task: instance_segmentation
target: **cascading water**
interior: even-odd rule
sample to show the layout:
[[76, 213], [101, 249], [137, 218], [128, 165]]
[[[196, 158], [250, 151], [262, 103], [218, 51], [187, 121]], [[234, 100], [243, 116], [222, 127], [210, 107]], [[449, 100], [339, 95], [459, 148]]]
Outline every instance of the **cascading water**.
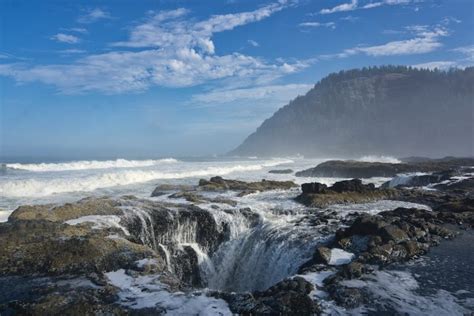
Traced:
[[287, 216], [277, 219], [269, 214], [259, 214], [262, 218], [260, 223], [243, 231], [232, 239], [222, 244], [216, 252], [210, 257], [215, 269], [215, 274], [203, 276], [209, 288], [230, 291], [242, 292], [247, 291], [262, 290], [267, 288], [288, 276], [295, 274], [300, 266], [311, 258], [314, 248], [320, 237], [315, 230], [303, 225], [295, 226], [300, 216]]
[[198, 222], [195, 217], [184, 217], [169, 209], [167, 215], [170, 224], [162, 232], [156, 223], [153, 227], [153, 210], [140, 210], [135, 207], [128, 208], [130, 216], [137, 216], [142, 226], [140, 232], [140, 239], [164, 255], [169, 270], [173, 272], [182, 263], [183, 257], [179, 255], [192, 249], [196, 257], [200, 273], [199, 277], [201, 286], [217, 290], [243, 292], [265, 289], [285, 278], [296, 273], [299, 267], [311, 257], [316, 244], [321, 241], [322, 237], [316, 229], [307, 224], [307, 213], [285, 214], [275, 213], [274, 206], [265, 203], [253, 204], [254, 208], [232, 209], [214, 209], [210, 207], [202, 211], [207, 213], [213, 220], [217, 230], [221, 232], [228, 230], [226, 237], [215, 249], [211, 249], [198, 236], [203, 224]]

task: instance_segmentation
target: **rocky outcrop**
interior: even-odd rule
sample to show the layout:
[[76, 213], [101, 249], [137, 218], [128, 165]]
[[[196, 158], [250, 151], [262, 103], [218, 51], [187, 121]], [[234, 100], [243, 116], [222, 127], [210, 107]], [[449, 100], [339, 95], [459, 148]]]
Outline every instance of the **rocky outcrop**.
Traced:
[[297, 187], [299, 186], [291, 181], [283, 181], [265, 180], [250, 182], [229, 179], [225, 179], [219, 176], [215, 176], [208, 180], [204, 179], [200, 179], [197, 186], [164, 185], [160, 185], [156, 187], [151, 196], [159, 196], [167, 194], [172, 198], [182, 198], [193, 203], [202, 203], [206, 202], [226, 204], [234, 206], [238, 203], [230, 199], [221, 197], [209, 198], [202, 195], [198, 192], [219, 192], [234, 191], [238, 192], [237, 196], [240, 197], [254, 193], [272, 190], [286, 190]]
[[240, 191], [239, 196], [243, 196], [251, 193], [267, 191], [272, 190], [287, 190], [298, 186], [294, 182], [290, 181], [282, 181], [264, 180], [256, 182], [248, 182], [236, 180], [230, 180], [217, 176], [211, 178], [208, 180], [202, 179], [199, 181], [199, 185], [198, 190], [205, 191], [225, 191], [229, 190], [236, 191]]
[[[8, 222], [0, 225], [0, 275], [25, 274], [33, 274], [38, 273], [51, 275], [99, 273], [133, 265], [135, 261], [148, 257], [156, 258], [164, 265], [164, 261], [146, 246], [126, 239], [124, 233], [120, 228], [112, 226], [102, 230], [93, 229], [93, 224], [85, 222], [79, 225], [67, 225], [66, 221], [85, 216], [108, 216], [104, 218], [112, 221], [119, 220], [117, 216], [120, 212], [117, 202], [106, 199], [87, 199], [74, 204], [67, 204], [58, 207], [46, 206], [29, 206], [21, 207], [11, 214]], [[107, 238], [112, 234], [123, 237], [113, 238]]]
[[320, 183], [306, 183], [302, 185], [302, 189], [303, 193], [296, 197], [295, 200], [305, 205], [305, 206], [322, 208], [334, 204], [362, 203], [375, 200], [393, 198], [400, 194], [395, 190], [385, 189], [378, 189], [372, 184], [363, 185], [361, 179], [351, 179], [353, 180], [348, 180], [337, 182], [334, 185], [330, 187]]
[[454, 169], [458, 169], [464, 166], [470, 166], [474, 165], [474, 158], [456, 158], [449, 157], [441, 159], [431, 159], [406, 163], [393, 163], [371, 162], [366, 162], [351, 160], [332, 160], [324, 162], [312, 168], [297, 172], [295, 175], [302, 177], [328, 177], [351, 178], [391, 177], [395, 177], [399, 174], [405, 173], [424, 172], [439, 172], [432, 177], [420, 178], [429, 184], [437, 180], [444, 181], [441, 179], [453, 177], [454, 173]]
[[[8, 222], [0, 224], [0, 282], [10, 282], [11, 297], [3, 298], [0, 294], [0, 313], [16, 313], [40, 315], [46, 314], [50, 315], [69, 314], [85, 315], [108, 314], [127, 315], [131, 312], [117, 301], [117, 289], [109, 284], [104, 274], [124, 268], [129, 275], [136, 276], [159, 273], [161, 284], [175, 290], [185, 290], [203, 286], [199, 266], [201, 252], [210, 254], [229, 237], [228, 227], [217, 222], [210, 213], [194, 205], [174, 204], [141, 200], [130, 196], [126, 196], [119, 199], [101, 198], [91, 198], [59, 206], [49, 205], [27, 206], [20, 207], [11, 214]], [[35, 291], [36, 284], [41, 290], [38, 295], [22, 295], [23, 291]], [[18, 279], [31, 279], [26, 289]], [[157, 313], [158, 309], [153, 308], [148, 312]]]

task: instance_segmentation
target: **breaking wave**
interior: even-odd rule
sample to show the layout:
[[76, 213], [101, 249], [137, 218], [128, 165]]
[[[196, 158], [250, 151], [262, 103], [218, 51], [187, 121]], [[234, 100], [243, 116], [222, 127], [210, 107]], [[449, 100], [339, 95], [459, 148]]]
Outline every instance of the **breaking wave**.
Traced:
[[401, 163], [401, 161], [395, 157], [385, 156], [367, 155], [368, 156], [364, 156], [358, 159], [358, 161], [367, 162], [373, 162], [392, 163]]
[[37, 172], [66, 171], [98, 169], [121, 168], [147, 167], [165, 163], [174, 163], [179, 162], [173, 158], [165, 158], [167, 159], [151, 160], [129, 160], [121, 159], [102, 161], [93, 160], [89, 161], [77, 161], [61, 163], [50, 163], [28, 164], [24, 164], [16, 163], [6, 164], [6, 167], [11, 169], [22, 170]]
[[0, 196], [7, 197], [38, 197], [61, 193], [84, 191], [92, 191], [101, 188], [105, 188], [146, 182], [159, 179], [177, 179], [220, 175], [224, 175], [235, 172], [255, 171], [285, 163], [293, 162], [286, 159], [286, 161], [275, 161], [259, 164], [226, 166], [220, 167], [206, 167], [199, 169], [184, 171], [167, 172], [152, 170], [129, 170], [129, 169], [80, 177], [70, 177], [39, 179], [14, 179], [0, 182]]

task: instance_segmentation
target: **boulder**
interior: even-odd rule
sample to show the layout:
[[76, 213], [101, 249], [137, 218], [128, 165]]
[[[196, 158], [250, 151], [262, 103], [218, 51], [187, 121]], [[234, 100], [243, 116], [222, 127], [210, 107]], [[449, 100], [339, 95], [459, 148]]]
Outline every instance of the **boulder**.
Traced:
[[329, 264], [331, 257], [331, 249], [330, 249], [326, 247], [318, 247], [313, 255], [313, 259], [314, 263], [318, 264], [322, 263], [323, 264]]
[[327, 187], [325, 184], [317, 183], [319, 182], [314, 182], [312, 183], [305, 183], [301, 185], [302, 192], [306, 194], [313, 193], [318, 194], [327, 192], [326, 191]]
[[401, 229], [394, 225], [389, 225], [382, 227], [380, 231], [380, 236], [386, 241], [392, 241], [395, 243], [401, 243], [401, 242], [409, 240], [409, 238], [407, 234]]

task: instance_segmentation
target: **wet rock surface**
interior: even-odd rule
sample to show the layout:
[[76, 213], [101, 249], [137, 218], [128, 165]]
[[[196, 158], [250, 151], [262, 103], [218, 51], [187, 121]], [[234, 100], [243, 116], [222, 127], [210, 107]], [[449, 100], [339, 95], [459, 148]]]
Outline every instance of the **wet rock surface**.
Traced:
[[296, 172], [295, 176], [306, 177], [328, 177], [351, 178], [391, 177], [395, 177], [396, 175], [401, 173], [424, 172], [434, 172], [441, 171], [474, 165], [474, 158], [455, 158], [448, 157], [440, 159], [429, 159], [410, 161], [399, 163], [368, 162], [349, 160], [333, 160], [324, 162], [313, 168], [307, 169], [302, 171]]
[[295, 198], [295, 200], [309, 207], [314, 207], [323, 208], [330, 205], [335, 204], [362, 203], [376, 200], [393, 198], [400, 194], [396, 190], [375, 188], [373, 184], [364, 185], [360, 179], [354, 179], [337, 182], [330, 187], [320, 183], [315, 182], [302, 184], [302, 194]]
[[218, 176], [208, 179], [210, 180], [201, 179], [199, 182], [198, 190], [205, 191], [228, 191], [228, 190], [240, 192], [239, 196], [243, 196], [251, 193], [267, 191], [272, 190], [287, 190], [298, 186], [294, 182], [290, 181], [281, 181], [267, 180], [263, 179], [262, 181], [254, 182], [248, 182], [236, 180], [230, 180]]
[[[356, 308], [371, 301], [371, 296], [364, 288], [353, 286], [347, 280], [362, 280], [382, 269], [420, 257], [444, 240], [454, 238], [457, 234], [454, 228], [471, 229], [474, 225], [473, 189], [471, 179], [460, 179], [442, 184], [437, 191], [404, 188], [390, 189], [376, 188], [371, 184], [364, 184], [358, 179], [340, 181], [329, 187], [319, 183], [302, 184], [302, 193], [296, 200], [314, 208], [303, 211], [280, 209], [271, 215], [283, 218], [300, 214], [286, 225], [305, 226], [309, 233], [299, 235], [302, 241], [291, 241], [293, 246], [312, 242], [309, 231], [328, 237], [316, 242], [301, 266], [294, 270], [299, 276], [288, 277], [284, 275], [264, 290], [234, 293], [211, 290], [198, 294], [192, 292], [208, 285], [204, 270], [207, 258], [215, 253], [232, 238], [229, 219], [243, 221], [243, 227], [265, 229], [261, 215], [247, 207], [240, 207], [238, 198], [232, 199], [214, 194], [231, 190], [240, 196], [253, 192], [279, 189], [286, 190], [296, 187], [293, 182], [270, 181], [248, 182], [215, 177], [208, 180], [201, 180], [198, 186], [159, 186], [155, 191], [168, 195], [169, 201], [187, 200], [186, 204], [142, 200], [128, 195], [118, 199], [102, 198], [88, 198], [77, 202], [60, 205], [21, 206], [11, 215], [8, 222], [0, 224], [0, 314], [66, 315], [152, 315], [165, 313], [167, 309], [160, 305], [133, 306], [129, 304], [131, 294], [146, 297], [157, 291], [164, 291], [169, 295], [179, 291], [187, 295], [207, 297], [226, 303], [231, 312], [239, 314], [316, 315], [323, 313], [322, 299], [314, 295], [318, 292], [327, 293], [329, 300], [346, 309]], [[325, 206], [333, 204], [365, 202], [388, 198], [430, 205], [432, 210], [413, 208], [398, 208], [373, 215], [355, 212], [343, 216]], [[291, 234], [278, 235], [275, 230], [268, 230], [267, 240], [258, 245], [264, 249], [270, 248], [270, 241], [282, 244], [295, 237]], [[309, 281], [312, 273], [328, 273], [328, 277], [319, 284]], [[242, 241], [244, 253], [251, 251], [244, 237]], [[200, 208], [199, 204], [208, 204], [210, 209]], [[260, 271], [273, 271], [269, 265]], [[255, 264], [265, 262], [260, 256]], [[110, 275], [119, 272], [113, 281]], [[207, 267], [211, 274], [215, 267]], [[295, 250], [288, 246], [287, 253]], [[127, 295], [122, 292], [131, 287]], [[139, 282], [150, 282], [145, 286]]]

